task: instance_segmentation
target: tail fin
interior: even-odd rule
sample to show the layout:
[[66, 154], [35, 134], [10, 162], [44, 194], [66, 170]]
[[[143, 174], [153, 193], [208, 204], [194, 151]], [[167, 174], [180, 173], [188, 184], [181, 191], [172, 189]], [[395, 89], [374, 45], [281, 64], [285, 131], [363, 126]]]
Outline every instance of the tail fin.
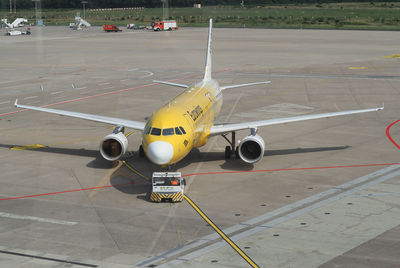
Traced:
[[212, 65], [211, 54], [211, 43], [212, 23], [212, 19], [210, 19], [209, 22], [208, 41], [207, 49], [206, 60], [205, 71], [203, 81], [206, 81], [211, 80]]

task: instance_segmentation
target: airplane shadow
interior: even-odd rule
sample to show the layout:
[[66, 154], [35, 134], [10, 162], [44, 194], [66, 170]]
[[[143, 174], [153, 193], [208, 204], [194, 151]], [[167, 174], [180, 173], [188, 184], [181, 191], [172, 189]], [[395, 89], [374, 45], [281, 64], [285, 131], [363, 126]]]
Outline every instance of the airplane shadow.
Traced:
[[[193, 163], [218, 161], [225, 160], [225, 163], [220, 165], [221, 169], [240, 171], [250, 170], [254, 168], [254, 164], [247, 164], [233, 156], [229, 159], [224, 159], [224, 152], [201, 152], [198, 148], [194, 148], [183, 160], [172, 166], [172, 170], [178, 170], [188, 166]], [[85, 165], [90, 168], [101, 169], [111, 169], [115, 163], [106, 160], [102, 158], [98, 150], [76, 149], [52, 147], [41, 147], [43, 148], [27, 149], [26, 150], [50, 153], [95, 158]], [[264, 156], [272, 156], [311, 153], [316, 152], [344, 150], [351, 147], [349, 146], [335, 146], [331, 147], [323, 147], [301, 148], [289, 149], [271, 150], [267, 150], [264, 152]], [[137, 152], [131, 152], [131, 156], [127, 159], [132, 161], [142, 167], [139, 171], [145, 173], [150, 170], [149, 174], [145, 175], [151, 177], [151, 172], [156, 171], [163, 171], [158, 165], [153, 164], [145, 157], [143, 158], [139, 157]], [[0, 144], [1, 147], [10, 149], [17, 145]]]
[[[254, 169], [254, 164], [249, 164], [239, 160], [236, 156], [232, 155], [230, 159], [225, 159], [224, 152], [201, 152], [195, 147], [189, 154], [186, 158], [179, 162], [173, 168], [177, 170], [197, 162], [211, 162], [216, 161], [225, 160], [225, 162], [219, 166], [224, 170], [239, 171], [245, 171]], [[324, 147], [302, 148], [289, 149], [271, 150], [265, 150], [264, 156], [276, 156], [283, 155], [300, 154], [318, 152], [331, 151], [344, 150], [349, 148], [352, 146], [334, 146], [332, 147]]]
[[[149, 197], [151, 190], [151, 183], [149, 179], [146, 179], [125, 168], [122, 165], [112, 173], [110, 177], [110, 183], [114, 188], [123, 193], [131, 195], [136, 195], [136, 198], [150, 202]], [[254, 165], [245, 163], [234, 156], [229, 159], [224, 158], [224, 152], [201, 152], [199, 149], [195, 148], [181, 161], [171, 167], [171, 170], [179, 170], [194, 163], [219, 161], [226, 160], [220, 167], [225, 170], [236, 171], [246, 171], [254, 169]], [[43, 148], [29, 149], [24, 150], [35, 151], [45, 153], [58, 154], [94, 158], [92, 161], [88, 162], [86, 166], [90, 168], [101, 169], [112, 169], [118, 162], [110, 162], [102, 158], [98, 150], [74, 149], [51, 147], [41, 147]], [[139, 157], [138, 152], [130, 152], [129, 157], [124, 158], [132, 167], [147, 178], [151, 178], [153, 171], [163, 171], [161, 167], [152, 163], [145, 157]], [[292, 149], [268, 150], [264, 151], [264, 156], [270, 156], [298, 154], [318, 152], [343, 150], [351, 147], [349, 146], [335, 146], [331, 147], [300, 148]], [[10, 149], [17, 145], [0, 144], [0, 148], [6, 148]]]
[[[75, 156], [86, 157], [94, 158], [94, 160], [93, 160], [88, 163], [87, 162], [87, 167], [98, 169], [110, 169], [113, 165], [113, 163], [108, 161], [101, 157], [101, 156], [98, 150], [88, 150], [83, 148], [79, 149], [62, 148], [54, 147], [40, 147], [42, 148], [30, 149], [23, 149], [25, 150], [41, 152], [47, 153], [60, 154]], [[18, 145], [0, 144], [0, 148], [6, 148], [10, 149]]]

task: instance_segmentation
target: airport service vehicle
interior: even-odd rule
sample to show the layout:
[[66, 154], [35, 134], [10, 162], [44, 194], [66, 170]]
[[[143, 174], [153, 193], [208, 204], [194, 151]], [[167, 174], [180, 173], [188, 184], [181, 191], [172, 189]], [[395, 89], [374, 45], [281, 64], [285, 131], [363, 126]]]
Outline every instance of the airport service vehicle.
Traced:
[[118, 26], [114, 25], [103, 25], [103, 30], [107, 32], [117, 32], [122, 31]]
[[180, 202], [183, 200], [184, 188], [185, 183], [181, 176], [181, 172], [153, 172], [152, 179], [152, 190], [150, 198], [151, 201], [156, 202], [168, 201], [173, 202]]
[[162, 21], [153, 21], [151, 25], [153, 30], [156, 31], [174, 30], [178, 29], [176, 22], [177, 21], [171, 20], [166, 20]]
[[[110, 124], [116, 126], [113, 132], [105, 137], [100, 144], [100, 153], [107, 161], [115, 161], [120, 159], [128, 152], [128, 141], [124, 133], [125, 128], [130, 128], [142, 132], [142, 144], [139, 149], [150, 161], [165, 168], [180, 161], [188, 155], [192, 149], [204, 146], [211, 137], [220, 135], [226, 139], [230, 146], [225, 147], [225, 157], [228, 158], [235, 154], [244, 162], [252, 164], [261, 160], [264, 156], [265, 146], [264, 140], [257, 132], [258, 128], [273, 125], [315, 119], [378, 111], [385, 109], [383, 107], [304, 115], [271, 119], [235, 123], [213, 124], [221, 109], [223, 98], [223, 93], [234, 88], [267, 84], [271, 81], [266, 81], [226, 86], [220, 86], [218, 82], [212, 78], [212, 60], [211, 56], [212, 20], [210, 20], [204, 75], [202, 80], [192, 85], [179, 84], [167, 81], [153, 81], [153, 82], [177, 87], [185, 89], [180, 94], [155, 111], [146, 122], [54, 109], [49, 108], [18, 104], [18, 98], [15, 102], [14, 107], [50, 113]], [[242, 139], [237, 146], [236, 139], [236, 131], [249, 130], [249, 134]], [[229, 140], [226, 136], [231, 133], [233, 137]]]
[[87, 27], [91, 27], [91, 24], [79, 16], [75, 16], [75, 21], [74, 23], [70, 23], [69, 26], [71, 28], [74, 30], [80, 30]]
[[7, 28], [11, 28], [11, 29], [19, 27], [22, 27], [26, 25], [24, 24], [28, 22], [28, 20], [24, 18], [16, 18], [12, 23], [8, 23], [7, 19], [1, 19], [1, 21], [6, 27]]
[[26, 35], [30, 35], [32, 33], [29, 30], [25, 31], [11, 30], [7, 32], [6, 31], [5, 35], [8, 36]]
[[134, 24], [127, 24], [127, 27], [125, 28], [130, 29], [138, 29], [138, 27]]

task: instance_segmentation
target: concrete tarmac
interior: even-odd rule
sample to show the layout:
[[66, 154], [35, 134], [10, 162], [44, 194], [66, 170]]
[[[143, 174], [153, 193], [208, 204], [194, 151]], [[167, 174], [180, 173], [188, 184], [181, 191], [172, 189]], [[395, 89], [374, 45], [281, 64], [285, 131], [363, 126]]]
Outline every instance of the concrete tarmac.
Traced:
[[[398, 162], [399, 149], [388, 139], [386, 131], [396, 142], [400, 133], [396, 123], [387, 131], [388, 125], [399, 119], [400, 62], [396, 57], [400, 36], [395, 32], [355, 31], [234, 29], [213, 29], [213, 76], [223, 85], [272, 80], [271, 84], [224, 91], [224, 106], [217, 123], [247, 121], [308, 114], [385, 106], [385, 111], [260, 128], [258, 132], [266, 142], [265, 158], [252, 166], [235, 159], [224, 160], [225, 140], [221, 137], [212, 137], [206, 146], [192, 151], [175, 169], [188, 175], [187, 195], [261, 267], [399, 267], [400, 166]], [[4, 36], [4, 30], [0, 30], [0, 171], [0, 267], [248, 267], [247, 263], [209, 227], [186, 202], [176, 204], [148, 202], [149, 182], [119, 163], [111, 164], [101, 158], [98, 149], [101, 139], [113, 130], [109, 125], [31, 111], [20, 111], [12, 106], [17, 97], [19, 103], [145, 121], [157, 107], [180, 93], [181, 89], [153, 83], [153, 79], [189, 84], [201, 80], [204, 65], [207, 33], [206, 28], [184, 28], [171, 32], [158, 32], [125, 30], [119, 33], [104, 33], [98, 26], [78, 32], [65, 27], [33, 27], [31, 36]], [[146, 176], [161, 169], [137, 155], [142, 135], [136, 131], [129, 138], [128, 163]], [[241, 130], [236, 136], [241, 139], [249, 133]], [[40, 147], [14, 147], [37, 144], [46, 146]]]

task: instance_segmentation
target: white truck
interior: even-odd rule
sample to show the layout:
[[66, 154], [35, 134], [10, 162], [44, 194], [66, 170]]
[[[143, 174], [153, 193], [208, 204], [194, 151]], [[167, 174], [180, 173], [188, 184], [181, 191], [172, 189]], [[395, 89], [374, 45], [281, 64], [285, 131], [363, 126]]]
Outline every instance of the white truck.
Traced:
[[154, 202], [160, 202], [164, 201], [175, 202], [181, 202], [184, 197], [184, 189], [185, 181], [182, 177], [180, 172], [154, 172], [152, 178], [152, 191], [150, 196], [150, 200]]
[[176, 30], [178, 29], [176, 21], [172, 20], [166, 20], [162, 21], [153, 21], [151, 25], [152, 29], [155, 31], [167, 31]]

